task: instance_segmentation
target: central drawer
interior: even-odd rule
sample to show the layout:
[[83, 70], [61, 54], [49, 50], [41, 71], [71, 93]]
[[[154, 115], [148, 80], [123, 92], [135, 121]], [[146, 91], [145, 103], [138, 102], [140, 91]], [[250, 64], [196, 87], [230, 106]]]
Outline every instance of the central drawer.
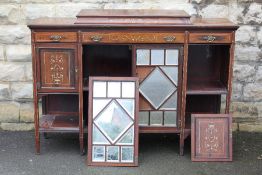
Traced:
[[152, 43], [184, 43], [184, 33], [164, 32], [113, 32], [108, 32], [104, 31], [106, 32], [83, 32], [82, 35], [82, 42], [85, 43]]

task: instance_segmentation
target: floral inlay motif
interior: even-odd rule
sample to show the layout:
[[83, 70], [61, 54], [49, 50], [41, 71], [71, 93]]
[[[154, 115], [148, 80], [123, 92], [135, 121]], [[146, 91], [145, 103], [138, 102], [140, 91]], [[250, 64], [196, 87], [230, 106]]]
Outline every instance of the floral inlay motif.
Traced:
[[63, 73], [64, 67], [63, 68], [64, 64], [63, 66], [64, 62], [63, 57], [62, 55], [55, 54], [57, 55], [51, 55], [50, 62], [51, 67], [50, 65], [51, 74], [52, 82], [55, 84], [61, 84], [63, 81], [63, 77], [64, 77]]
[[204, 138], [204, 145], [206, 149], [210, 152], [217, 152], [219, 147], [218, 138], [217, 133], [218, 135], [218, 131], [214, 123], [209, 123], [207, 128], [205, 130], [205, 134], [206, 134]]

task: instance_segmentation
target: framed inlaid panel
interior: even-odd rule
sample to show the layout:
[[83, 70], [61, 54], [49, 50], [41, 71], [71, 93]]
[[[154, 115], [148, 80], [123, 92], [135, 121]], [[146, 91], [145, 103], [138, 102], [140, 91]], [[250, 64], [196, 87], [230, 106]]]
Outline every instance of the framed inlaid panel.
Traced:
[[191, 157], [192, 161], [232, 161], [232, 132], [231, 128], [232, 122], [232, 116], [229, 114], [192, 114], [191, 117]]
[[179, 116], [181, 90], [180, 84], [182, 77], [182, 61], [183, 47], [178, 45], [177, 46], [173, 45], [142, 45], [138, 46], [138, 44], [135, 48], [136, 74], [139, 78], [139, 93], [140, 91], [139, 104], [139, 125], [145, 127], [172, 127], [176, 128], [179, 126], [177, 116]]
[[49, 44], [38, 44], [37, 49], [37, 65], [38, 69], [37, 76], [37, 87], [39, 92], [47, 92], [51, 90], [54, 91], [64, 92], [69, 91], [77, 91], [78, 87], [78, 81], [77, 77], [78, 71], [78, 66], [76, 54], [76, 47], [73, 45]]
[[88, 165], [113, 166], [138, 166], [138, 120], [137, 116], [138, 110], [138, 78], [134, 77], [89, 77], [89, 105], [88, 128]]

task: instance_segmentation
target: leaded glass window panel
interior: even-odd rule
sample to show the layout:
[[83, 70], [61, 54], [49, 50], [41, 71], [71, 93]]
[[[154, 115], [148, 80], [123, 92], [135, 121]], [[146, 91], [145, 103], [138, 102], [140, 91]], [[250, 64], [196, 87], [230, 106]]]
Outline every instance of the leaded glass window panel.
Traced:
[[[112, 166], [116, 166], [120, 163], [129, 166], [133, 166], [137, 165], [137, 161], [133, 158], [139, 154], [136, 150], [137, 145], [138, 133], [136, 125], [136, 113], [138, 94], [137, 90], [138, 78], [132, 77], [90, 77], [89, 87], [98, 87], [98, 89], [90, 89], [90, 95], [91, 109], [89, 109], [88, 136], [89, 137], [88, 144], [92, 149], [88, 149], [88, 165], [104, 165], [107, 163]], [[103, 91], [103, 95], [99, 94], [99, 90]], [[95, 90], [97, 94], [94, 94]]]

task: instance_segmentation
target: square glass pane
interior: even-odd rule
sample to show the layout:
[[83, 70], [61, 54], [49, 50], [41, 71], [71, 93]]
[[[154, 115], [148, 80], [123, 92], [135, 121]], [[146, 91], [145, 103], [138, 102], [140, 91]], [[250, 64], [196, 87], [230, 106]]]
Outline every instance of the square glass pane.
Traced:
[[93, 146], [93, 151], [92, 160], [95, 162], [104, 162], [105, 160], [105, 146]]
[[137, 63], [135, 64], [140, 65], [149, 65], [150, 61], [150, 50], [146, 49], [138, 49], [137, 52]]
[[176, 127], [177, 126], [176, 122], [177, 124], [176, 120], [177, 122], [177, 111], [165, 111], [164, 114], [164, 125], [167, 126], [172, 126]]
[[134, 160], [133, 161], [134, 153], [134, 148], [132, 147], [122, 146], [121, 149], [121, 162], [133, 162]]
[[164, 65], [164, 50], [160, 50], [152, 49], [151, 52], [151, 65]]
[[166, 52], [166, 65], [178, 65], [178, 58], [179, 50], [177, 49], [167, 49]]
[[149, 112], [147, 111], [140, 111], [139, 114], [139, 125], [144, 126], [148, 126], [149, 124]]
[[151, 111], [150, 114], [150, 125], [162, 125], [163, 113], [162, 111]]
[[106, 97], [106, 82], [94, 81], [93, 84], [93, 97]]
[[135, 83], [133, 82], [122, 82], [122, 97], [125, 98], [134, 98], [135, 96]]
[[107, 161], [110, 162], [118, 162], [119, 160], [119, 147], [117, 146], [108, 146], [107, 149]]
[[121, 83], [122, 82], [108, 82], [108, 97], [116, 97], [114, 98], [120, 97], [121, 89], [120, 91]]

